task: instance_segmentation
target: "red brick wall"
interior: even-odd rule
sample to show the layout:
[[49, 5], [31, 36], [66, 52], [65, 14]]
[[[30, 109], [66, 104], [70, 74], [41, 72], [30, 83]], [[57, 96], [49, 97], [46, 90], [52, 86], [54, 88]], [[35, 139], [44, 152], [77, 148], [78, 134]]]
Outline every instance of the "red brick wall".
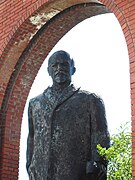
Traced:
[[[95, 14], [90, 13], [90, 9], [96, 8], [94, 4], [87, 3], [87, 5], [82, 4], [74, 6], [72, 6], [79, 3], [88, 2], [85, 0], [53, 0], [47, 2], [46, 0], [17, 0], [13, 1], [9, 0], [1, 0], [0, 5], [0, 37], [0, 51], [1, 55], [0, 68], [0, 103], [1, 107], [0, 134], [0, 179], [5, 180], [11, 179], [16, 180], [18, 179], [18, 169], [19, 153], [20, 133], [21, 123], [23, 111], [28, 94], [34, 79], [45, 58], [50, 51], [60, 38], [74, 26], [83, 20], [94, 15], [106, 12], [104, 8], [99, 7], [98, 11], [95, 9]], [[115, 14], [121, 26], [126, 39], [129, 53], [131, 80], [132, 126], [132, 132], [133, 136], [132, 140], [133, 144], [133, 162], [135, 161], [135, 117], [134, 113], [135, 109], [135, 52], [134, 46], [135, 38], [135, 0], [101, 0], [101, 2]], [[31, 17], [38, 17], [39, 14], [41, 17], [38, 24], [33, 21]], [[133, 163], [133, 180], [135, 178], [135, 164]], [[59, 12], [61, 12], [49, 21], [48, 20], [54, 15]], [[63, 12], [65, 8], [69, 8]], [[46, 21], [47, 23], [43, 26]], [[42, 26], [42, 28], [38, 27]]]

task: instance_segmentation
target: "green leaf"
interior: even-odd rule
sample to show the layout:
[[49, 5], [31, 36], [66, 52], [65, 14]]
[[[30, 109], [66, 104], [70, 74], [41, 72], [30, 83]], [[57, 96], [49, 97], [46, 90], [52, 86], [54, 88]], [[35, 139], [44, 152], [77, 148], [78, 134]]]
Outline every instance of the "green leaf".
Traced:
[[120, 126], [118, 133], [111, 136], [111, 143], [110, 148], [107, 149], [100, 146], [102, 145], [98, 144], [97, 146], [97, 149], [100, 155], [104, 158], [109, 161], [108, 165], [107, 180], [128, 180], [132, 179], [132, 165], [131, 146], [131, 132], [128, 130], [130, 129], [128, 125], [128, 123], [125, 124]]

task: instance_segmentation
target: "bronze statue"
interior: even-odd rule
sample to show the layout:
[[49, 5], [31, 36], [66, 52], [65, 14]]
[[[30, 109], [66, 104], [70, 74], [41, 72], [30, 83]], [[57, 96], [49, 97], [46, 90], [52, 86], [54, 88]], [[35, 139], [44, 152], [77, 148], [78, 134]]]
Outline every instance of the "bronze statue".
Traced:
[[52, 79], [53, 83], [52, 87], [48, 87], [42, 94], [30, 100], [28, 112], [29, 126], [29, 132], [27, 144], [27, 165], [26, 165], [30, 180], [105, 180], [107, 171], [107, 162], [97, 153], [97, 144], [101, 144], [101, 146], [108, 148], [110, 141], [105, 114], [105, 110], [103, 102], [99, 97], [94, 94], [75, 88], [71, 82], [71, 77], [75, 71], [74, 62], [66, 51], [57, 51], [49, 58], [48, 65], [48, 72]]

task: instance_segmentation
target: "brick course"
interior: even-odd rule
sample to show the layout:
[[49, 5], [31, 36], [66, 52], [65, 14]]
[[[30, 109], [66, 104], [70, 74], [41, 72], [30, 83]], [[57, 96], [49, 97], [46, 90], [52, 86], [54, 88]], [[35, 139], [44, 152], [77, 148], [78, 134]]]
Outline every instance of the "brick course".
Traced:
[[[1, 118], [0, 123], [0, 143], [1, 147], [0, 152], [0, 180], [18, 180], [18, 174], [19, 150], [21, 123], [23, 111], [28, 94], [35, 77], [45, 58], [54, 46], [64, 34], [81, 21], [94, 15], [109, 12], [104, 6], [91, 3], [87, 0], [49, 0], [51, 1], [43, 0], [17, 0], [13, 1], [9, 0], [1, 0], [0, 5], [0, 53], [1, 57], [0, 66], [0, 78], [1, 82], [0, 87], [0, 102], [1, 110], [0, 114]], [[127, 43], [129, 55], [130, 67], [131, 90], [132, 130], [132, 140], [133, 148], [132, 152], [133, 162], [133, 179], [135, 179], [135, 101], [135, 24], [135, 0], [101, 0], [101, 2], [115, 14], [122, 28]], [[34, 18], [38, 18], [38, 25], [34, 20]]]

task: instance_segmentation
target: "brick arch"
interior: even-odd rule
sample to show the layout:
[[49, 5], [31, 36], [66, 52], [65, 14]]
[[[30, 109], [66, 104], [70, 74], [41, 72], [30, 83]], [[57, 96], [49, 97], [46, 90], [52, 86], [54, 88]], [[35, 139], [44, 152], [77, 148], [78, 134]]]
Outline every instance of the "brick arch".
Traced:
[[[12, 24], [11, 25], [9, 19], [8, 21], [9, 25], [8, 25], [6, 30], [5, 26], [3, 26], [3, 30], [5, 30], [5, 34], [1, 38], [1, 39], [5, 39], [4, 43], [0, 43], [0, 45], [3, 45], [3, 47], [0, 47], [0, 52], [3, 52], [1, 56], [0, 65], [0, 71], [1, 69], [0, 76], [1, 81], [0, 88], [0, 105], [1, 105], [7, 84], [18, 60], [22, 53], [38, 30], [47, 22], [54, 16], [62, 11], [67, 8], [76, 4], [85, 3], [87, 3], [89, 0], [79, 0], [75, 1], [69, 0], [67, 4], [66, 0], [49, 1], [45, 0], [35, 1], [35, 3], [28, 3], [26, 7], [21, 6], [22, 10], [23, 11], [19, 14], [18, 12], [18, 18], [14, 18], [14, 15], [13, 17], [15, 22]], [[27, 9], [23, 9], [24, 7], [26, 8], [30, 4], [27, 11]], [[38, 23], [35, 23], [35, 18]], [[4, 6], [3, 8], [7, 6], [2, 5]], [[22, 12], [25, 10], [25, 13]], [[9, 29], [10, 33], [8, 34]], [[4, 14], [2, 17], [6, 14], [2, 13]], [[20, 18], [20, 14], [22, 15]], [[14, 27], [13, 25], [15, 23]], [[5, 38], [6, 36], [7, 40]], [[18, 5], [17, 3], [16, 6]], [[5, 13], [7, 12], [6, 10]], [[11, 60], [12, 57], [12, 62]], [[4, 73], [7, 72], [6, 74]]]
[[[30, 18], [39, 14], [43, 15], [42, 14], [44, 8], [46, 8], [44, 5], [39, 9], [32, 14], [31, 17], [24, 22], [14, 35], [9, 43], [2, 56], [3, 61], [5, 60], [2, 67], [0, 77], [2, 77], [3, 83], [3, 91], [1, 95], [4, 95], [4, 98], [1, 98], [2, 106], [2, 111], [1, 130], [0, 134], [2, 138], [1, 141], [1, 148], [0, 179], [18, 179], [18, 169], [19, 151], [20, 135], [21, 123], [23, 111], [28, 94], [34, 79], [37, 73], [45, 58], [53, 47], [65, 33], [69, 31], [73, 27], [77, 24], [85, 19], [95, 15], [103, 13], [110, 12], [108, 9], [101, 4], [93, 3], [88, 3], [82, 1], [78, 4], [79, 1], [71, 1], [75, 4], [68, 4], [67, 9], [63, 11], [58, 13], [55, 10], [56, 15], [49, 21], [47, 20], [46, 24], [42, 26], [42, 23], [45, 23], [46, 19], [45, 19], [38, 24], [32, 24]], [[129, 52], [129, 56], [131, 64], [131, 84], [132, 82], [131, 88], [135, 89], [134, 88], [134, 48], [132, 32], [131, 25], [133, 25], [130, 20], [130, 24], [127, 18], [130, 18], [123, 13], [123, 5], [117, 4], [113, 2], [107, 0], [103, 2], [116, 16], [119, 21], [124, 32], [128, 47]], [[9, 61], [12, 56], [12, 61], [11, 67], [5, 65], [10, 65]], [[9, 68], [9, 72], [6, 70], [9, 73], [4, 74], [6, 68]], [[37, 31], [37, 26], [41, 26], [39, 30]], [[134, 120], [134, 115], [131, 120]], [[27, 36], [22, 36], [25, 34]], [[95, 11], [92, 10], [95, 8]], [[36, 33], [34, 37], [33, 35]]]
[[[1, 0], [1, 4], [4, 3], [0, 7], [2, 7], [3, 11], [2, 15], [3, 21], [2, 20], [3, 29], [3, 33], [6, 29], [6, 32], [2, 34], [4, 34], [5, 35], [1, 37], [0, 44], [0, 55], [1, 55], [7, 45], [14, 34], [15, 32], [24, 21], [34, 12], [39, 8], [42, 7], [45, 3], [45, 6], [50, 7], [51, 7], [52, 4], [55, 4], [55, 8], [57, 7], [61, 10], [77, 3], [86, 2], [88, 2], [88, 0], [83, 0], [73, 1], [69, 0], [67, 3], [65, 0], [57, 0], [57, 2], [56, 2], [53, 0], [51, 2], [47, 0], [36, 0], [30, 1], [26, 3], [22, 3], [18, 2], [16, 3], [9, 0], [7, 1], [9, 2], [5, 2]], [[7, 18], [9, 16], [10, 22], [8, 19], [8, 30], [7, 30], [5, 25], [4, 22]], [[89, 0], [92, 1], [96, 1], [94, 0]], [[12, 21], [11, 19], [10, 17], [12, 17]], [[8, 7], [8, 12], [7, 10]], [[19, 11], [18, 9], [19, 7]]]

